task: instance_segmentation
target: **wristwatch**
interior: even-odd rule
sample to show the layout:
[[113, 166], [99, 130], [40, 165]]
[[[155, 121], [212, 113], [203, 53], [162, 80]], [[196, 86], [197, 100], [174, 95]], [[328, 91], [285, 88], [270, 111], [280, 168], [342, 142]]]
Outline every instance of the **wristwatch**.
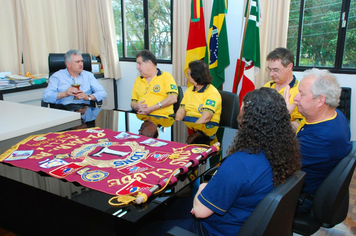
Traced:
[[92, 99], [90, 95], [88, 95], [88, 101], [91, 101]]

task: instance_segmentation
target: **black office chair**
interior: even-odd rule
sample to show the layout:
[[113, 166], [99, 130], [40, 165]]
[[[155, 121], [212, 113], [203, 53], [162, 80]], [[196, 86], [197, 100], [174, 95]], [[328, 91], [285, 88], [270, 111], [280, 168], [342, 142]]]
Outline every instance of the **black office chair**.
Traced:
[[180, 106], [180, 104], [183, 98], [184, 94], [183, 90], [181, 86], [178, 86], [178, 93], [177, 102], [173, 105], [174, 107], [173, 106], [174, 110], [174, 113], [176, 113]]
[[[54, 73], [61, 69], [65, 69], [66, 68], [64, 56], [66, 54], [62, 53], [49, 53], [48, 60], [49, 74], [49, 78]], [[87, 71], [92, 71], [91, 58], [89, 53], [82, 53], [83, 61], [83, 69]]]
[[[285, 183], [278, 186], [263, 198], [245, 222], [238, 232], [237, 236], [246, 236], [279, 235], [287, 236], [292, 235], [292, 227], [294, 214], [302, 187], [304, 182], [305, 172], [301, 171], [297, 171], [297, 174], [289, 177]], [[166, 235], [172, 236], [185, 235], [195, 235], [192, 233], [188, 232], [176, 226], [169, 230]]]
[[238, 124], [237, 119], [239, 112], [239, 98], [237, 94], [231, 92], [225, 91], [219, 91], [222, 99], [222, 110], [220, 120], [220, 126], [226, 126], [231, 127], [236, 129], [238, 128]]
[[318, 231], [320, 227], [331, 228], [340, 223], [346, 218], [349, 205], [349, 186], [354, 172], [356, 160], [355, 152], [356, 148], [356, 142], [353, 140], [353, 148], [337, 165], [334, 169], [322, 183], [317, 190], [314, 197], [312, 210], [308, 213], [300, 214], [296, 214], [293, 223], [293, 232], [303, 235], [310, 235]]
[[338, 105], [337, 109], [339, 110], [345, 115], [348, 120], [349, 121], [350, 121], [351, 107], [351, 95], [352, 91], [351, 88], [347, 87], [341, 87], [342, 91], [341, 91], [339, 107]]
[[[66, 67], [65, 62], [64, 53], [49, 53], [48, 59], [49, 75], [48, 79], [49, 78], [56, 72], [61, 69], [65, 69]], [[82, 53], [83, 63], [83, 69], [87, 71], [92, 71], [91, 58], [89, 53]], [[42, 99], [41, 104], [41, 106], [44, 107], [56, 108], [56, 104], [49, 104], [45, 102]], [[96, 105], [100, 108], [102, 104], [102, 101], [91, 101], [90, 104], [91, 107], [95, 107]]]

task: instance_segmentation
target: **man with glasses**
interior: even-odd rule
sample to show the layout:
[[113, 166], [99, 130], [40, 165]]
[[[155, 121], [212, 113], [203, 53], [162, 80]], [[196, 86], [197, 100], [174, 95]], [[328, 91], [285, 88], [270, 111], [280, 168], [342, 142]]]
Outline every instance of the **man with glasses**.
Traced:
[[[286, 87], [288, 86], [290, 95], [289, 100], [290, 105], [294, 104], [293, 98], [297, 95], [298, 91], [298, 86], [299, 82], [293, 74], [294, 56], [293, 52], [286, 48], [280, 47], [270, 52], [267, 57], [268, 65], [266, 70], [271, 76], [272, 80], [266, 83], [264, 87], [272, 88], [276, 90], [283, 96]], [[298, 127], [299, 122], [303, 117], [298, 111], [296, 107], [291, 113], [291, 121], [295, 128]]]
[[136, 55], [137, 69], [141, 75], [137, 77], [132, 90], [131, 106], [133, 110], [137, 112], [137, 114], [148, 115], [148, 114], [162, 116], [167, 116], [174, 113], [173, 108], [173, 104], [177, 102], [178, 90], [177, 85], [172, 75], [168, 72], [164, 72], [157, 68], [157, 60], [153, 53], [147, 50], [143, 50]]

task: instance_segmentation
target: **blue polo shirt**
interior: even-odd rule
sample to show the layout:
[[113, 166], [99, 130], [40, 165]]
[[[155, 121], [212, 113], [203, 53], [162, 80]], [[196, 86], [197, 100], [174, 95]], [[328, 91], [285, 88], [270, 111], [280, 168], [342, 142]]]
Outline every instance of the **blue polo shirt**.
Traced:
[[199, 201], [214, 212], [210, 217], [202, 220], [203, 226], [213, 235], [236, 235], [240, 228], [258, 204], [273, 188], [273, 175], [271, 166], [264, 153], [254, 154], [249, 154], [245, 152], [236, 152], [225, 159], [213, 177], [202, 191], [198, 197]]
[[336, 109], [334, 117], [320, 122], [312, 123], [307, 123], [304, 118], [298, 128], [297, 137], [301, 145], [302, 163], [302, 170], [306, 172], [306, 175], [302, 192], [310, 194], [314, 194], [317, 189], [322, 182], [334, 168], [343, 157], [351, 150], [352, 146], [350, 139], [351, 136], [350, 129], [347, 119], [343, 114], [343, 113]]

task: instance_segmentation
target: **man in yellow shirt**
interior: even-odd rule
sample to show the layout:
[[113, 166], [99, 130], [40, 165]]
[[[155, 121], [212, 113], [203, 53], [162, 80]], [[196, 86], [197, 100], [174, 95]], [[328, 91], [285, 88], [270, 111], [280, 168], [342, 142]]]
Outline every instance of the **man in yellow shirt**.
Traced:
[[[289, 91], [290, 95], [289, 100], [290, 105], [294, 103], [294, 98], [298, 93], [298, 86], [299, 82], [293, 74], [294, 60], [294, 56], [293, 52], [286, 48], [280, 47], [270, 52], [267, 57], [268, 65], [266, 69], [270, 74], [272, 80], [266, 83], [264, 87], [272, 88], [276, 90], [283, 96], [286, 87], [289, 86]], [[298, 111], [296, 106], [291, 114], [291, 122], [299, 122], [303, 117]]]
[[143, 50], [136, 55], [137, 69], [141, 75], [137, 77], [132, 90], [131, 108], [139, 114], [147, 115], [148, 114], [154, 115], [167, 116], [174, 113], [173, 108], [173, 104], [177, 102], [178, 90], [175, 80], [169, 72], [164, 72], [157, 68], [157, 60], [153, 53], [147, 50]]

